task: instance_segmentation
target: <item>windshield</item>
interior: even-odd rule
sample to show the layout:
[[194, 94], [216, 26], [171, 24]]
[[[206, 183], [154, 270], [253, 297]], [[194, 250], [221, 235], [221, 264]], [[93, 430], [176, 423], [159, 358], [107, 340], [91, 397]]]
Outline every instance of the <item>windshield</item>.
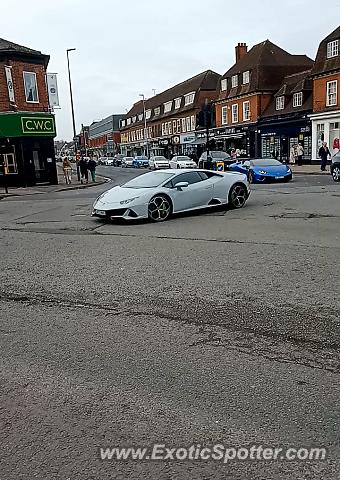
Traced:
[[137, 177], [122, 185], [123, 188], [152, 188], [156, 187], [160, 185], [165, 181], [169, 179], [173, 176], [173, 173], [159, 172], [151, 172]]
[[177, 159], [177, 161], [191, 161], [191, 159], [189, 157], [185, 156], [178, 156]]
[[145, 156], [136, 156], [135, 158], [138, 160], [147, 160], [149, 159]]
[[254, 166], [280, 166], [283, 164], [277, 160], [273, 159], [255, 159], [257, 160], [253, 160], [249, 163]]
[[154, 157], [154, 160], [159, 161], [166, 161], [168, 160], [164, 157], [162, 156], [161, 156]]

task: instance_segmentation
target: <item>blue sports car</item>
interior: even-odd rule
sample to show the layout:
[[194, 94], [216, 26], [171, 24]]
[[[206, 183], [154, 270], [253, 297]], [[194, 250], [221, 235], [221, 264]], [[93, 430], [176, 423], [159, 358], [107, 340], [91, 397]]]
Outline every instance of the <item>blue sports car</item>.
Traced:
[[132, 164], [132, 166], [136, 168], [145, 167], [145, 168], [149, 167], [149, 162], [148, 157], [144, 156], [136, 156], [133, 161]]
[[253, 160], [245, 160], [229, 165], [229, 170], [247, 174], [250, 183], [261, 183], [273, 181], [290, 181], [292, 178], [292, 172], [289, 165], [283, 164], [277, 160], [273, 159], [255, 159]]

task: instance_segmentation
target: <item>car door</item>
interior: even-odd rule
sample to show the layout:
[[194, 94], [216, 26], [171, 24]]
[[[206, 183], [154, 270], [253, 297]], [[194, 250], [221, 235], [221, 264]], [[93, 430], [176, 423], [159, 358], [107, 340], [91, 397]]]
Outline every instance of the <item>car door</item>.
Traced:
[[[195, 171], [191, 172], [186, 172], [178, 175], [172, 179], [171, 197], [173, 201], [174, 211], [181, 211], [195, 208], [207, 205], [213, 197], [213, 182], [208, 179], [203, 180], [201, 175], [198, 172]], [[188, 182], [188, 187], [185, 187], [180, 190], [176, 188], [176, 184], [181, 182]]]

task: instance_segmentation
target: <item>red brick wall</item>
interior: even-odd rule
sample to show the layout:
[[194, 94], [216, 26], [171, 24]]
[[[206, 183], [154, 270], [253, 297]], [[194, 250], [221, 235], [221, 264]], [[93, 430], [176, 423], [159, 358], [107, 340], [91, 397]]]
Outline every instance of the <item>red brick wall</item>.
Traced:
[[[0, 92], [3, 92], [0, 96], [0, 111], [4, 112], [9, 111], [24, 111], [39, 112], [48, 111], [49, 105], [45, 77], [45, 67], [41, 65], [23, 62], [12, 61], [8, 62], [1, 61], [0, 64]], [[26, 103], [23, 74], [24, 71], [36, 73], [39, 103]], [[13, 107], [9, 102], [6, 78], [4, 69], [5, 65], [12, 65], [12, 77], [15, 95], [15, 102], [17, 108]]]
[[[245, 97], [227, 100], [222, 103], [216, 104], [216, 126], [218, 127], [227, 126], [225, 125], [231, 126], [239, 124], [245, 124], [257, 122], [259, 118], [263, 112], [267, 107], [271, 99], [271, 95], [262, 95], [252, 95]], [[248, 101], [250, 102], [250, 120], [243, 122], [243, 102]], [[237, 124], [232, 124], [232, 104], [238, 104], [238, 114], [239, 120]], [[222, 107], [228, 106], [228, 124], [222, 124]]]
[[[320, 78], [314, 80], [313, 85], [313, 112], [321, 112], [330, 108], [333, 109], [340, 106], [340, 71], [339, 73], [332, 75], [327, 76]], [[337, 89], [337, 106], [330, 107], [326, 107], [327, 83], [328, 81], [338, 80]]]

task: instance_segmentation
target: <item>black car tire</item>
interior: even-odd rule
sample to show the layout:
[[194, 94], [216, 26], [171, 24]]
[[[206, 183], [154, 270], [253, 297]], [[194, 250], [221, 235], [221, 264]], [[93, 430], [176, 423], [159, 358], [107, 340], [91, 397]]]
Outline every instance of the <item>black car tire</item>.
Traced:
[[172, 204], [170, 199], [166, 195], [160, 194], [153, 196], [149, 202], [148, 209], [148, 216], [151, 221], [156, 222], [160, 222], [165, 221], [171, 216], [172, 212]]
[[248, 191], [246, 186], [242, 183], [235, 183], [230, 189], [228, 199], [228, 203], [232, 208], [237, 209], [242, 208], [245, 204], [248, 197]]
[[340, 182], [340, 164], [337, 164], [332, 167], [332, 172], [331, 170], [332, 177], [335, 182]]

